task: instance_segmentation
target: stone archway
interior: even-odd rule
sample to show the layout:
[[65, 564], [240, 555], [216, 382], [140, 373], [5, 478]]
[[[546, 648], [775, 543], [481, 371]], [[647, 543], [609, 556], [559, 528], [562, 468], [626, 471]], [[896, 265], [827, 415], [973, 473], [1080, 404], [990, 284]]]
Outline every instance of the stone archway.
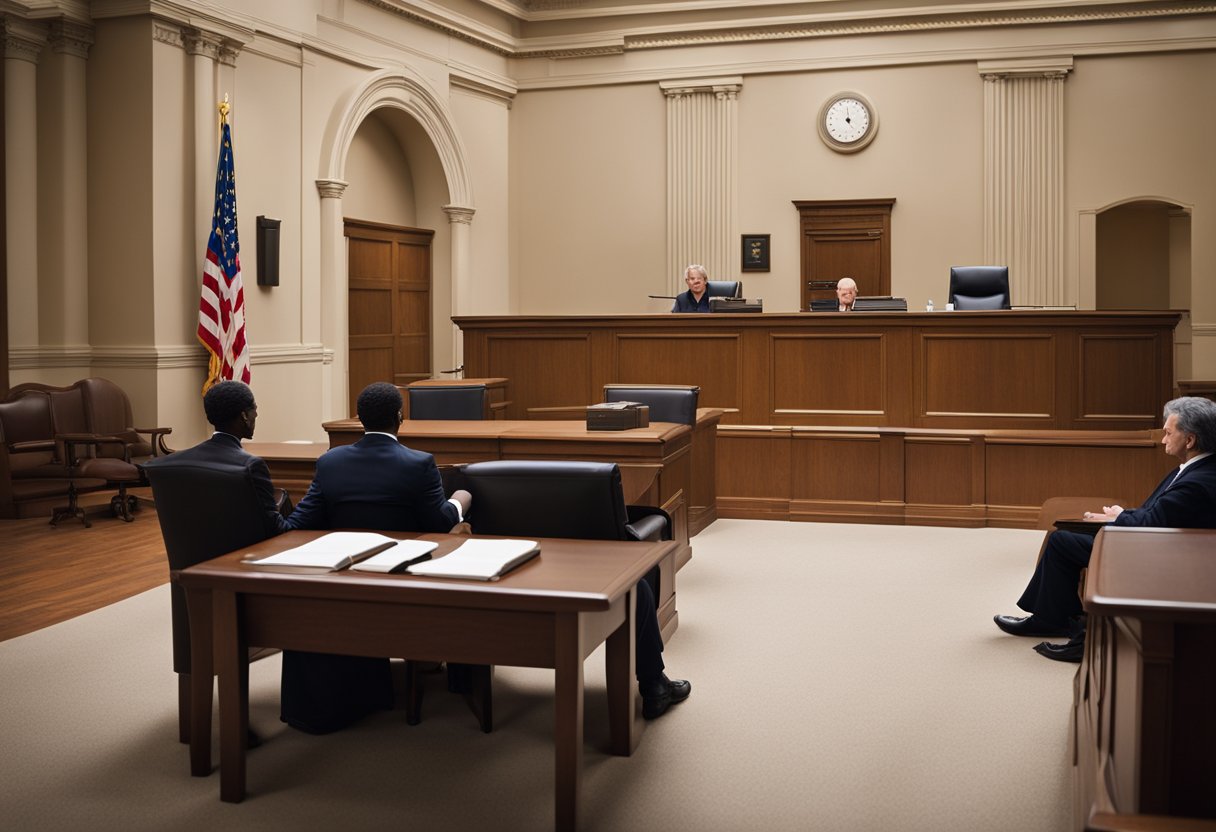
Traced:
[[[361, 124], [373, 112], [382, 108], [398, 109], [417, 121], [435, 148], [448, 186], [448, 203], [442, 207], [449, 219], [452, 315], [458, 315], [467, 308], [471, 279], [471, 223], [475, 210], [466, 156], [448, 105], [422, 77], [407, 67], [379, 71], [363, 80], [337, 102], [322, 143], [320, 171], [316, 184], [321, 201], [320, 228], [321, 335], [323, 344], [335, 355], [323, 401], [323, 418], [330, 419], [347, 417], [346, 388], [348, 369], [347, 346], [347, 269], [343, 231], [342, 197], [346, 189], [345, 168], [350, 147]], [[451, 330], [453, 354], [460, 363], [463, 349], [455, 326]]]

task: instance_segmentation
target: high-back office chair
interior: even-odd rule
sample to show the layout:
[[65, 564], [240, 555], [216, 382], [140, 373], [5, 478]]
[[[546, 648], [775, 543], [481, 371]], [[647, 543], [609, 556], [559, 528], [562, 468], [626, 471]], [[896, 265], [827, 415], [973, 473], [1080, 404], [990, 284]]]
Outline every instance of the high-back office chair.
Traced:
[[[192, 463], [171, 455], [145, 465], [143, 470], [151, 484], [171, 572], [180, 570], [226, 553], [258, 543], [274, 533], [269, 528], [251, 478], [244, 467], [219, 463]], [[190, 741], [190, 689], [191, 657], [189, 619], [184, 592], [174, 581], [171, 585], [173, 668], [178, 675], [179, 738], [184, 744]], [[257, 650], [250, 653], [251, 660], [273, 654], [276, 650]]]
[[603, 386], [604, 402], [631, 401], [647, 405], [650, 409], [650, 421], [655, 422], [671, 422], [690, 425], [695, 424], [699, 390], [697, 386], [640, 385], [611, 384]]
[[1008, 270], [1008, 266], [956, 266], [950, 268], [949, 302], [953, 303], [956, 310], [994, 310], [1011, 308]]
[[[555, 537], [602, 540], [668, 540], [672, 535], [670, 517], [659, 508], [625, 505], [619, 468], [615, 463], [564, 461], [526, 461], [500, 460], [463, 465], [463, 482], [474, 498], [469, 520], [474, 533], [520, 537]], [[481, 726], [484, 732], [492, 731], [491, 667], [475, 668], [474, 695], [482, 700]]]
[[707, 295], [710, 297], [717, 297], [742, 298], [742, 285], [741, 281], [707, 281]]
[[475, 385], [449, 385], [429, 387], [406, 387], [409, 406], [408, 411], [408, 418], [412, 420], [484, 420], [489, 418], [489, 398], [486, 386], [482, 384]]

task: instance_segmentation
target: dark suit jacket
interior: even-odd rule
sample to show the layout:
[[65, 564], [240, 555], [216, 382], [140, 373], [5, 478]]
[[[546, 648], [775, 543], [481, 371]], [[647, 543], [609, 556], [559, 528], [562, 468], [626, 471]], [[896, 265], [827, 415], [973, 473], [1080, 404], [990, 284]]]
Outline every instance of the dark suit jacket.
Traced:
[[689, 313], [702, 312], [707, 313], [710, 311], [709, 304], [709, 294], [708, 288], [701, 298], [699, 302], [695, 299], [690, 291], [685, 291], [677, 296], [671, 312], [676, 313]]
[[1176, 468], [1166, 476], [1140, 508], [1125, 510], [1113, 521], [1113, 525], [1176, 528], [1216, 528], [1216, 454], [1197, 461], [1186, 467], [1175, 481]]
[[333, 448], [318, 458], [315, 477], [307, 493], [288, 520], [289, 527], [295, 529], [357, 528], [383, 530], [447, 532], [460, 520], [456, 507], [447, 501], [433, 456], [404, 446], [388, 435], [366, 434], [352, 445]]
[[[237, 436], [217, 431], [212, 437], [189, 449], [181, 450], [162, 458], [166, 464], [190, 463], [205, 466], [209, 464], [243, 467], [252, 483], [261, 511], [264, 533], [261, 539], [269, 538], [287, 530], [286, 522], [276, 507], [276, 493], [269, 474], [268, 467], [264, 460], [243, 450]], [[158, 464], [158, 460], [151, 460], [144, 466], [154, 466]]]

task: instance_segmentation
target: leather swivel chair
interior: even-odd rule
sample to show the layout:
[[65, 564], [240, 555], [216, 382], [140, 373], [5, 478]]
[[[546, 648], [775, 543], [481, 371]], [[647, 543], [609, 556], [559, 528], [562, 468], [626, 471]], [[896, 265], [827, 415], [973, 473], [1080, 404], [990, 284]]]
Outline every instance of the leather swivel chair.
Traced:
[[488, 418], [489, 406], [488, 392], [485, 385], [445, 385], [429, 387], [407, 387], [406, 392], [408, 399], [408, 418], [412, 420], [484, 420]]
[[[144, 465], [143, 470], [152, 487], [170, 569], [174, 572], [264, 540], [276, 533], [263, 513], [252, 479], [243, 466], [183, 461], [174, 454]], [[184, 744], [190, 741], [190, 689], [191, 657], [189, 616], [184, 592], [175, 580], [171, 585], [173, 668], [178, 676], [179, 738]], [[250, 660], [273, 654], [278, 650], [250, 650]]]
[[707, 281], [707, 295], [710, 297], [742, 298], [742, 285], [741, 281]]
[[950, 268], [949, 302], [953, 303], [956, 310], [995, 310], [1011, 308], [1008, 270], [1008, 266], [956, 266]]
[[670, 422], [689, 425], [695, 425], [699, 391], [699, 387], [691, 386], [639, 385], [609, 384], [604, 387], [604, 402], [629, 401], [638, 402], [650, 407], [650, 421], [655, 422]]
[[[667, 514], [658, 508], [625, 505], [619, 468], [615, 463], [564, 461], [524, 461], [501, 460], [468, 464], [462, 467], [462, 483], [474, 497], [469, 519], [473, 533], [519, 537], [556, 537], [605, 540], [671, 540], [671, 522]], [[474, 667], [473, 696], [481, 701], [481, 729], [487, 733], [492, 730], [492, 698], [491, 667]], [[657, 594], [657, 574], [647, 577]]]

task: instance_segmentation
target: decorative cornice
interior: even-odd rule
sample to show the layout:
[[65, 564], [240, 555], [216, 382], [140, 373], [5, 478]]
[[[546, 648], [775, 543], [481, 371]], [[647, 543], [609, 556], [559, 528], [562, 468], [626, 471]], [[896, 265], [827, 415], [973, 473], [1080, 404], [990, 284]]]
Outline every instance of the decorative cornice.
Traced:
[[41, 52], [47, 41], [47, 28], [45, 24], [19, 19], [10, 18], [3, 21], [3, 47], [4, 57], [23, 60], [36, 64]]
[[153, 40], [159, 42], [180, 48], [184, 46], [185, 39], [182, 28], [173, 24], [169, 24], [158, 21], [154, 21], [153, 28]]
[[53, 51], [59, 54], [66, 54], [87, 60], [89, 48], [94, 42], [92, 27], [60, 19], [51, 23], [49, 29], [49, 41]]
[[219, 48], [217, 59], [220, 64], [226, 66], [235, 67], [237, 58], [240, 51], [240, 42], [231, 39], [225, 38]]
[[741, 75], [733, 77], [660, 81], [659, 85], [665, 96], [669, 98], [679, 98], [699, 93], [704, 94], [713, 94], [719, 99], [735, 99], [742, 88], [743, 79]]
[[202, 56], [214, 60], [218, 59], [220, 49], [223, 39], [218, 35], [192, 27], [182, 27], [180, 31], [182, 44], [190, 56]]
[[503, 56], [511, 56], [515, 53], [516, 39], [507, 34], [451, 10], [424, 0], [362, 0], [368, 5], [419, 23], [461, 40], [477, 45]]
[[452, 205], [445, 205], [442, 210], [448, 215], [450, 225], [455, 223], [471, 225], [475, 210], [475, 208]]
[[319, 179], [314, 181], [321, 198], [341, 199], [345, 191], [349, 184], [347, 181], [334, 179]]
[[986, 80], [995, 80], [1013, 78], [1062, 78], [1072, 71], [1074, 62], [1072, 56], [1049, 56], [1043, 57], [1009, 59], [994, 61], [980, 61], [977, 66], [980, 76]]
[[498, 102], [504, 102], [509, 109], [517, 93], [517, 89], [513, 83], [498, 80], [472, 69], [458, 68], [449, 64], [449, 87], [461, 89]]

